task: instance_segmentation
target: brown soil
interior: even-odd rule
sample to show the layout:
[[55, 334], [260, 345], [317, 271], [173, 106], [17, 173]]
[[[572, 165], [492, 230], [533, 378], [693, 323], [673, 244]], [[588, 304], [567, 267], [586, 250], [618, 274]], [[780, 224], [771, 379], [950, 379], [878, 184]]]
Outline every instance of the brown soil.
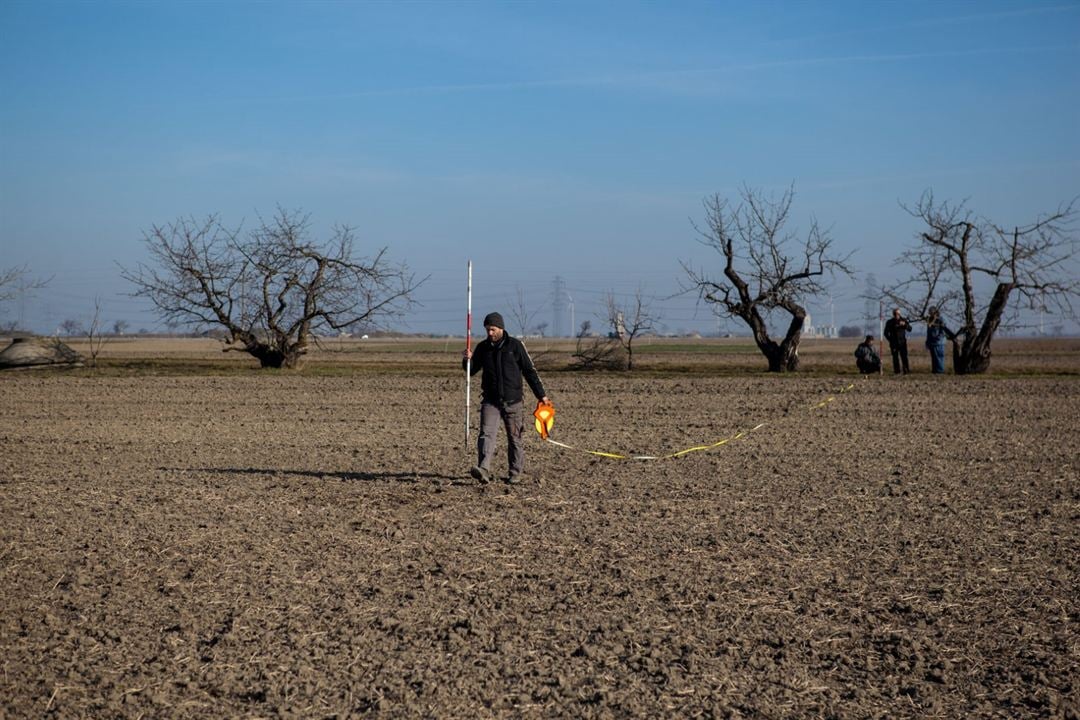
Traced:
[[1077, 591], [1080, 575], [1080, 377], [794, 377], [550, 373], [544, 377], [558, 409], [555, 438], [585, 448], [637, 454], [677, 450], [767, 423], [737, 442], [670, 461], [619, 461], [555, 448], [530, 433], [529, 478], [522, 486], [476, 485], [467, 475], [461, 378], [453, 372], [373, 373], [358, 371], [338, 377], [259, 373], [198, 377], [67, 374], [0, 376], [0, 718], [439, 717], [1079, 717]]

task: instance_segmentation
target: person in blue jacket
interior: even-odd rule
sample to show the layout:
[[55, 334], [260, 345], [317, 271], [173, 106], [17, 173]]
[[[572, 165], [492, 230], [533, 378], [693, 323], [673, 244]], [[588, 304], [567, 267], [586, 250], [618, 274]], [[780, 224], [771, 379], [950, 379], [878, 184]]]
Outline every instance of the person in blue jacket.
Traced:
[[945, 325], [936, 306], [928, 310], [926, 337], [926, 346], [930, 353], [933, 374], [943, 374], [945, 370], [945, 340], [952, 334]]

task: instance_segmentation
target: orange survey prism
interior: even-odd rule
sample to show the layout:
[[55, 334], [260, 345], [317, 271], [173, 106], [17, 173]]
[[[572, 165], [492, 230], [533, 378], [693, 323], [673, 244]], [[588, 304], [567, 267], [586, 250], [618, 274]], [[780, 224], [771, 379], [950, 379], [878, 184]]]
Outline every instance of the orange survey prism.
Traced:
[[539, 401], [534, 412], [535, 426], [542, 439], [546, 440], [554, 423], [555, 409], [552, 403]]

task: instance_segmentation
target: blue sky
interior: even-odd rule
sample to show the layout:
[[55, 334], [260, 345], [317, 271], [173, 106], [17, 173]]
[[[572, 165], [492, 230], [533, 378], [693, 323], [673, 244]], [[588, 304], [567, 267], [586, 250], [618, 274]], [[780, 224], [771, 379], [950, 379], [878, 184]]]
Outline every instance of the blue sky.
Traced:
[[[691, 220], [701, 220], [701, 198], [716, 192], [732, 197], [743, 184], [778, 192], [795, 183], [794, 227], [804, 228], [813, 214], [844, 250], [856, 250], [854, 266], [885, 281], [900, 271], [890, 265], [918, 227], [899, 207], [929, 188], [1005, 225], [1026, 222], [1080, 193], [1080, 2], [395, 2], [4, 2], [0, 11], [0, 268], [27, 265], [36, 276], [53, 276], [48, 290], [0, 308], [0, 321], [21, 317], [39, 331], [51, 331], [65, 318], [84, 318], [100, 296], [106, 317], [154, 329], [156, 317], [119, 278], [116, 263], [132, 264], [142, 257], [141, 232], [154, 223], [218, 213], [233, 226], [280, 206], [310, 211], [318, 233], [339, 222], [355, 226], [363, 248], [384, 247], [429, 280], [417, 297], [423, 304], [398, 327], [415, 332], [463, 332], [466, 259], [474, 261], [474, 312], [505, 308], [518, 291], [551, 326], [553, 279], [560, 275], [574, 299], [576, 321], [594, 319], [605, 291], [627, 294], [642, 285], [668, 329], [716, 330], [717, 322], [692, 296], [670, 299], [684, 279], [680, 261], [720, 269], [719, 258], [696, 242]], [[862, 276], [835, 285], [836, 323], [855, 321], [861, 312]], [[817, 323], [827, 320], [827, 301], [810, 305]]]

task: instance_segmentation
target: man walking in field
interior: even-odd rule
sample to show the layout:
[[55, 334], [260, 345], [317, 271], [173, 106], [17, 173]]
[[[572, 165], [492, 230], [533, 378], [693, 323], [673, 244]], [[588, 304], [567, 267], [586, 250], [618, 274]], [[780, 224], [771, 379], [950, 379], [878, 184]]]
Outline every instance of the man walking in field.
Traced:
[[496, 446], [498, 426], [501, 421], [506, 431], [508, 444], [508, 475], [505, 482], [512, 484], [520, 481], [524, 470], [524, 431], [526, 414], [523, 402], [523, 379], [527, 382], [535, 397], [542, 402], [548, 402], [548, 397], [524, 344], [507, 333], [502, 316], [497, 311], [487, 315], [483, 322], [488, 337], [477, 345], [475, 351], [465, 350], [463, 354], [463, 367], [468, 359], [472, 359], [471, 374], [483, 371], [480, 428], [478, 443], [478, 464], [470, 469], [470, 474], [483, 484], [492, 481], [491, 462]]

